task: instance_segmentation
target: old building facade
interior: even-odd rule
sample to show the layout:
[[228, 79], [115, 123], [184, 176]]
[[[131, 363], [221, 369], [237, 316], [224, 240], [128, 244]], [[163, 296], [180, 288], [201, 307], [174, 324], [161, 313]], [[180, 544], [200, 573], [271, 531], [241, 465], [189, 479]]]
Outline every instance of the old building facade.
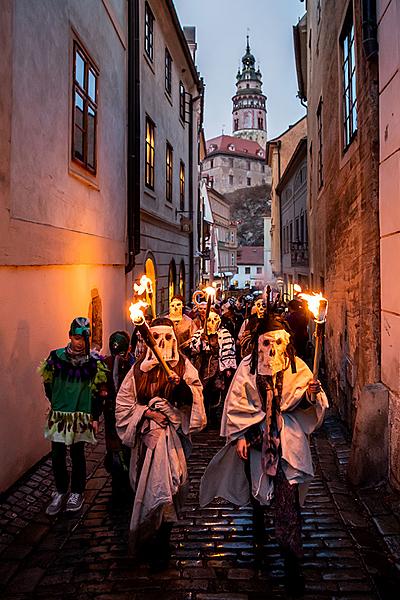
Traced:
[[179, 23], [172, 0], [139, 0], [139, 39], [140, 133], [141, 141], [140, 154], [143, 167], [140, 185], [140, 246], [135, 261], [134, 276], [137, 280], [144, 272], [152, 279], [154, 292], [154, 312], [165, 313], [168, 309], [169, 298], [176, 292], [187, 297], [200, 277], [200, 261], [196, 258], [199, 172], [198, 143], [201, 128], [202, 112], [202, 84], [194, 64], [196, 45], [194, 28], [188, 28], [185, 34]]
[[286, 168], [301, 139], [306, 136], [307, 128], [307, 119], [304, 117], [296, 123], [292, 125], [285, 131], [274, 139], [268, 141], [266, 150], [267, 158], [267, 163], [271, 170], [271, 267], [273, 276], [282, 280], [282, 271], [281, 248], [282, 244], [281, 235], [281, 206], [280, 197], [277, 191], [277, 187]]
[[284, 280], [283, 289], [289, 298], [293, 298], [293, 286], [297, 283], [304, 289], [309, 287], [308, 237], [307, 190], [307, 138], [303, 137], [300, 141], [291, 158], [276, 188], [276, 192], [280, 206], [280, 219], [281, 259], [282, 263], [281, 276]]
[[265, 285], [266, 275], [264, 267], [264, 246], [252, 246], [250, 247], [242, 247], [238, 248], [237, 259], [238, 269], [237, 274], [232, 280], [232, 285], [239, 289], [243, 289], [247, 288], [254, 289], [263, 289]]
[[400, 331], [400, 300], [398, 283], [400, 279], [398, 256], [400, 252], [400, 118], [398, 99], [400, 87], [400, 53], [398, 39], [400, 28], [400, 7], [398, 2], [388, 0], [377, 3], [378, 40], [379, 46], [379, 114], [380, 136], [379, 179], [380, 247], [381, 271], [381, 377], [389, 392], [389, 423], [390, 473], [392, 483], [400, 490], [400, 354], [398, 342]]
[[0, 491], [5, 489], [50, 449], [43, 437], [44, 419], [48, 406], [36, 368], [50, 350], [67, 344], [70, 321], [77, 315], [92, 316], [94, 345], [106, 348], [109, 333], [126, 325], [125, 308], [128, 291], [125, 276], [127, 216], [127, 104], [128, 24], [127, 3], [123, 0], [53, 2], [49, 0], [5, 0], [0, 11], [0, 35], [2, 42], [0, 61], [0, 127], [3, 133], [0, 140], [0, 302], [2, 307], [0, 356], [2, 365], [2, 418], [0, 424]]
[[[376, 55], [368, 46], [371, 41], [371, 32], [362, 27], [363, 22], [373, 22], [374, 14], [367, 14], [373, 3], [364, 3], [359, 0], [340, 0], [334, 3], [311, 0], [307, 2], [307, 36], [298, 36], [303, 42], [297, 49], [298, 72], [307, 64], [307, 72], [302, 75], [307, 88], [299, 91], [308, 104], [307, 130], [308, 142], [308, 198], [311, 287], [324, 292], [329, 301], [329, 316], [326, 329], [325, 348], [326, 370], [330, 391], [343, 418], [354, 431], [353, 444], [359, 444], [362, 434], [371, 423], [360, 420], [380, 379], [380, 320], [378, 299], [380, 292], [378, 194], [379, 141], [378, 136], [378, 67]], [[369, 452], [379, 453], [386, 442], [383, 431], [380, 441], [370, 439]]]

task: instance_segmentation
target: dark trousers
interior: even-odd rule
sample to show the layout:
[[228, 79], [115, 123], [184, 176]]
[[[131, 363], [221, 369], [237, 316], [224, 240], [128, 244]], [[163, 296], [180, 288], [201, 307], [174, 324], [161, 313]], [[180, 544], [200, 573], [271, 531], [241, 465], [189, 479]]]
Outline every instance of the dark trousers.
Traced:
[[[71, 476], [71, 493], [77, 493], [81, 494], [85, 491], [86, 479], [85, 442], [78, 442], [69, 446], [70, 450], [70, 456], [72, 465]], [[69, 486], [69, 475], [67, 467], [67, 447], [64, 443], [52, 442], [52, 465], [56, 488], [59, 493], [63, 494], [67, 493]]]
[[[275, 535], [282, 555], [290, 554], [302, 559], [303, 553], [301, 533], [302, 524], [298, 488], [297, 484], [291, 485], [285, 477], [281, 464], [279, 463], [277, 474], [274, 478], [274, 497], [272, 505], [274, 516]], [[251, 502], [253, 507], [254, 515], [255, 538], [258, 540], [264, 531], [264, 510], [257, 500], [251, 495]], [[250, 458], [245, 462], [245, 472], [251, 489]]]

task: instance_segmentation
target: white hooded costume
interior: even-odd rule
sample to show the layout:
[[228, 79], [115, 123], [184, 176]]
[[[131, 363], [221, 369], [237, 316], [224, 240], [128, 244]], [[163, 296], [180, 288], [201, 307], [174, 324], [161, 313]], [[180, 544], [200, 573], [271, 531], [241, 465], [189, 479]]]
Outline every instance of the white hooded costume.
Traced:
[[[221, 436], [226, 437], [226, 444], [214, 457], [209, 464], [201, 480], [200, 493], [200, 505], [205, 506], [217, 497], [221, 497], [240, 507], [250, 503], [249, 483], [245, 473], [245, 462], [236, 454], [236, 441], [244, 436], [249, 427], [256, 424], [263, 424], [266, 416], [256, 382], [256, 375], [250, 372], [251, 356], [247, 356], [241, 363], [233, 379], [226, 398], [221, 425]], [[297, 373], [292, 373], [290, 367], [284, 372], [281, 409], [282, 427], [280, 433], [282, 469], [289, 483], [299, 483], [300, 504], [303, 504], [308, 485], [314, 474], [308, 437], [322, 422], [328, 403], [325, 393], [322, 391], [316, 395], [316, 402], [305, 409], [298, 407], [312, 378], [312, 372], [302, 360], [296, 357]], [[264, 473], [262, 469], [261, 452], [251, 448], [249, 454], [252, 489], [252, 495], [263, 505], [268, 505], [273, 497], [273, 479]]]
[[[137, 396], [134, 366], [128, 373], [118, 393], [116, 400], [116, 427], [123, 444], [131, 448], [130, 473], [130, 480], [135, 496], [130, 526], [130, 539], [131, 551], [135, 551], [140, 543], [152, 535], [164, 521], [172, 523], [177, 521], [177, 513], [182, 505], [188, 485], [186, 455], [191, 447], [189, 433], [203, 429], [206, 423], [201, 383], [196, 370], [185, 357], [185, 367], [183, 378], [193, 395], [193, 404], [177, 408], [165, 399], [155, 396], [146, 404], [139, 404]], [[159, 411], [168, 418], [168, 425], [164, 428], [151, 418], [147, 418], [143, 415], [147, 409]], [[148, 358], [140, 365], [140, 370], [145, 373], [158, 365], [150, 350]], [[174, 346], [176, 349], [176, 340], [174, 335]], [[177, 364], [173, 359], [171, 365]]]

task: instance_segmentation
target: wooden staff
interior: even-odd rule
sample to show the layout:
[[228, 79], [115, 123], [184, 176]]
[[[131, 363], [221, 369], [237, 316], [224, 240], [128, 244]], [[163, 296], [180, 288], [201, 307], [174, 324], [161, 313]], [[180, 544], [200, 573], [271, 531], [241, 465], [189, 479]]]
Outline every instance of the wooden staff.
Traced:
[[145, 320], [144, 316], [135, 315], [132, 319], [134, 324], [138, 329], [146, 344], [153, 352], [156, 357], [158, 362], [168, 378], [175, 373], [169, 366], [163, 357], [160, 351], [148, 325]]
[[[326, 316], [328, 304], [328, 301], [324, 298], [322, 298], [319, 303], [319, 307], [318, 314], [315, 319], [316, 326], [314, 334], [315, 338], [315, 349], [313, 365], [313, 380], [318, 381], [319, 364], [321, 356], [323, 340], [325, 331]], [[312, 401], [315, 402], [316, 400], [316, 394], [312, 393]]]

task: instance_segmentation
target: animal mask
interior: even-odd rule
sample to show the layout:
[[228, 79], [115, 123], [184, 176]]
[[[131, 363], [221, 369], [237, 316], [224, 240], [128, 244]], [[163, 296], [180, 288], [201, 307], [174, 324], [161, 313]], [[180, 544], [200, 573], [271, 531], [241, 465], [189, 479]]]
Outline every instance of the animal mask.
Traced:
[[[174, 331], [172, 327], [165, 325], [158, 325], [150, 328], [152, 334], [163, 358], [169, 363], [171, 367], [175, 366], [179, 361], [178, 346]], [[150, 370], [159, 364], [155, 355], [151, 349], [147, 348], [146, 356], [140, 366], [141, 371], [146, 372]]]
[[259, 335], [258, 341], [258, 357], [257, 370], [260, 375], [274, 375], [278, 372], [284, 370], [286, 367], [286, 356], [285, 352], [291, 336], [284, 330], [276, 330]]

